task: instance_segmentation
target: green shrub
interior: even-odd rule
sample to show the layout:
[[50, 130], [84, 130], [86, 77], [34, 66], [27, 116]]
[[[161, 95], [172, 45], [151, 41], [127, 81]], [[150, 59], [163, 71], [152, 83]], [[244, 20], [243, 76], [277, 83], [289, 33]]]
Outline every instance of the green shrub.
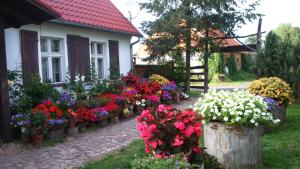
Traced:
[[189, 167], [190, 165], [186, 162], [179, 156], [176, 156], [172, 158], [162, 159], [156, 158], [152, 156], [148, 156], [143, 158], [138, 158], [132, 161], [131, 163], [132, 169], [173, 169], [176, 167], [178, 167], [178, 169], [185, 169]]
[[[221, 54], [217, 53], [213, 54], [210, 58], [209, 56], [208, 65], [208, 80], [209, 82], [213, 80], [216, 75], [220, 72], [221, 66], [223, 67], [225, 65], [221, 65], [222, 59], [222, 58]], [[223, 71], [225, 69], [224, 67]]]
[[253, 72], [253, 66], [252, 68], [253, 63], [251, 59], [251, 55], [247, 54], [242, 54], [241, 59], [241, 69], [247, 72]]
[[49, 83], [42, 83], [39, 77], [40, 76], [32, 76], [30, 81], [25, 85], [22, 85], [18, 80], [22, 77], [17, 78], [15, 83], [14, 84], [12, 95], [12, 99], [14, 100], [12, 106], [12, 111], [15, 113], [24, 113], [29, 111], [43, 100], [51, 99], [56, 100], [60, 97], [60, 93]]
[[218, 70], [219, 74], [225, 74], [225, 66], [226, 68], [225, 62], [225, 58], [223, 54], [222, 53], [218, 55], [220, 56], [218, 57], [219, 59], [219, 63]]
[[235, 80], [237, 77], [238, 71], [236, 59], [234, 55], [231, 55], [227, 60], [227, 65], [229, 78], [232, 80]]

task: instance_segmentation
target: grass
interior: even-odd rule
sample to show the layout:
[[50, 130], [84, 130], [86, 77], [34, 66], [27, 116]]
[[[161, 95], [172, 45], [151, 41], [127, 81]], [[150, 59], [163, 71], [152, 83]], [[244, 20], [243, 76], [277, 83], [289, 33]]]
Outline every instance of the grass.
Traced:
[[264, 169], [300, 169], [300, 105], [290, 105], [288, 109], [287, 116], [287, 121], [282, 125], [276, 128], [270, 133], [264, 136], [262, 140], [262, 155], [263, 159]]
[[147, 155], [144, 152], [144, 144], [142, 140], [137, 140], [135, 141], [127, 147], [122, 149], [118, 152], [113, 153], [106, 156], [101, 160], [99, 161], [92, 161], [86, 164], [82, 169], [130, 169], [130, 162], [137, 156], [143, 156]]
[[256, 75], [252, 73], [246, 72], [241, 70], [236, 76], [236, 78], [234, 80], [226, 79], [223, 82], [218, 80], [214, 80], [208, 84], [210, 85], [208, 86], [224, 86], [237, 85], [241, 85], [246, 84], [256, 79]]
[[[300, 105], [290, 105], [288, 109], [287, 116], [287, 120], [284, 124], [273, 129], [273, 131], [262, 138], [262, 153], [263, 165], [262, 169], [300, 169]], [[124, 148], [118, 152], [110, 154], [103, 158], [102, 160], [89, 162], [81, 169], [130, 169], [130, 162], [137, 156], [145, 156], [143, 142], [142, 140], [137, 140], [126, 148]], [[202, 140], [199, 141], [202, 142]]]

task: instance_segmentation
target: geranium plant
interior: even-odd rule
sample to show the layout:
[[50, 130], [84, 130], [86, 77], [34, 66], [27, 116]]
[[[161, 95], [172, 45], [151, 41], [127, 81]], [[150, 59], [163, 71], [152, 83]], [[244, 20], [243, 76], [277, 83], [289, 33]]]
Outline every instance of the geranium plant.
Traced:
[[253, 95], [246, 91], [211, 91], [202, 96], [195, 105], [194, 110], [203, 116], [205, 122], [224, 122], [229, 125], [248, 126], [248, 125], [257, 126], [261, 123], [266, 123], [270, 122], [275, 123], [279, 122], [278, 120], [274, 120], [271, 113], [267, 111], [268, 106], [263, 97]]
[[199, 138], [201, 134], [201, 117], [193, 111], [182, 111], [175, 110], [170, 106], [163, 105], [159, 105], [157, 109], [155, 110], [151, 108], [143, 111], [141, 115], [137, 118], [138, 124], [137, 128], [140, 133], [140, 137], [144, 140], [146, 153], [153, 153], [158, 158], [169, 157], [175, 154], [183, 154], [200, 153], [201, 151], [199, 144]]
[[292, 103], [294, 100], [291, 88], [285, 81], [277, 77], [272, 77], [268, 78], [263, 78], [253, 81], [250, 85], [248, 91], [249, 89], [249, 92], [255, 95], [259, 95], [265, 97], [271, 98], [278, 102], [281, 105]]

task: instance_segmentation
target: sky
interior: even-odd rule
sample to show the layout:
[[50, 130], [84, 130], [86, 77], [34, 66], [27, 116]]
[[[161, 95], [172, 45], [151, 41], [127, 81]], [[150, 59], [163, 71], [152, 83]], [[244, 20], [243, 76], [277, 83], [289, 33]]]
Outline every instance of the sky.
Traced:
[[[273, 29], [275, 29], [282, 23], [290, 23], [294, 26], [300, 27], [300, 0], [261, 0], [260, 6], [258, 6], [257, 11], [258, 12], [265, 15], [263, 18], [262, 31], [266, 31], [268, 32]], [[144, 11], [140, 11], [138, 3], [147, 1], [149, 0], [111, 0], [118, 8], [122, 12], [125, 17], [129, 18], [129, 10], [132, 14], [132, 22], [140, 31], [141, 24], [143, 21], [150, 20], [150, 21], [156, 19], [150, 14], [148, 14]], [[258, 20], [251, 22], [241, 27], [236, 33], [241, 36], [256, 33], [258, 25]]]

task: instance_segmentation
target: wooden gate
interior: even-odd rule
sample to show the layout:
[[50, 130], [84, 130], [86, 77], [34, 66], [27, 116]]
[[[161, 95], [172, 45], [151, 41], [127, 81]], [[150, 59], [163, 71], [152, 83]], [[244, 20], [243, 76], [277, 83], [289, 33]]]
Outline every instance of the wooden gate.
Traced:
[[205, 79], [205, 66], [193, 66], [195, 67], [191, 67], [191, 71], [190, 76], [191, 74], [190, 83], [190, 88], [193, 89], [198, 89], [205, 90], [205, 82], [209, 80], [207, 79]]

